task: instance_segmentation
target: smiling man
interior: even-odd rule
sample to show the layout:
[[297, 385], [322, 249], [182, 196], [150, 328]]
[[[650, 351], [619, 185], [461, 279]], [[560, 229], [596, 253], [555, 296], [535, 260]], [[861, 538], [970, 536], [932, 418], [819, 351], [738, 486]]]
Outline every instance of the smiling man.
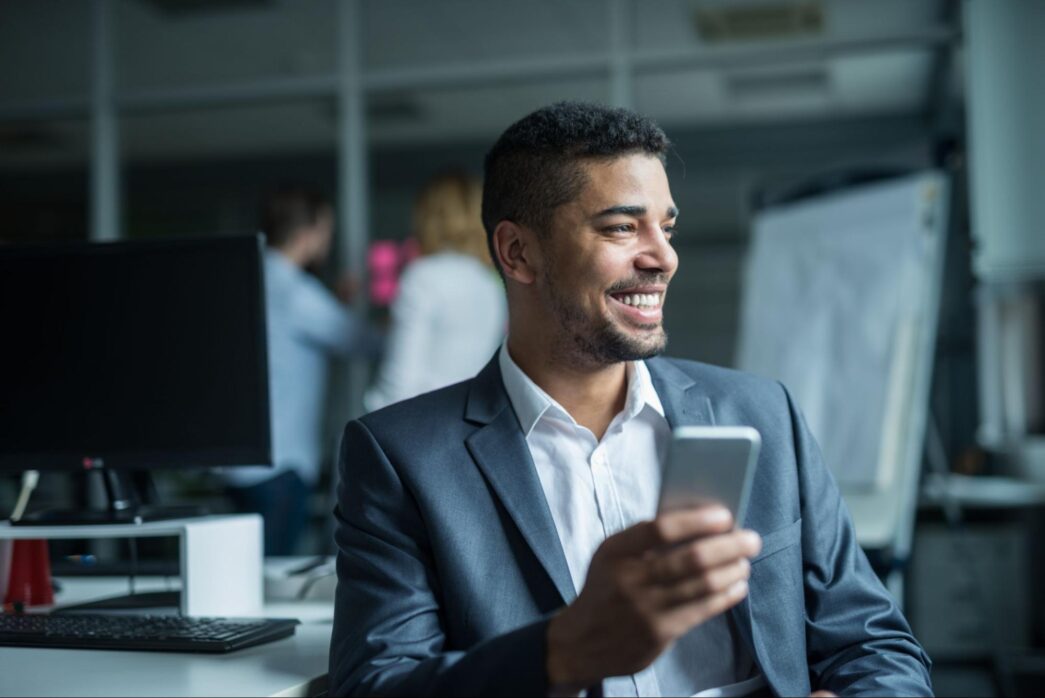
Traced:
[[[483, 215], [493, 257], [505, 279], [510, 315], [508, 340], [483, 371], [469, 381], [374, 412], [347, 425], [341, 451], [337, 533], [339, 579], [331, 653], [331, 693], [415, 695], [576, 694], [583, 690], [610, 695], [805, 695], [814, 690], [852, 695], [929, 695], [928, 660], [857, 545], [851, 522], [815, 444], [787, 391], [777, 383], [720, 368], [657, 357], [667, 345], [661, 314], [679, 260], [671, 245], [677, 214], [663, 163], [669, 140], [654, 123], [630, 111], [563, 102], [530, 114], [505, 131], [486, 158]], [[673, 426], [752, 425], [762, 434], [763, 446], [743, 527], [735, 527], [726, 510], [706, 508], [656, 515], [662, 460]]]

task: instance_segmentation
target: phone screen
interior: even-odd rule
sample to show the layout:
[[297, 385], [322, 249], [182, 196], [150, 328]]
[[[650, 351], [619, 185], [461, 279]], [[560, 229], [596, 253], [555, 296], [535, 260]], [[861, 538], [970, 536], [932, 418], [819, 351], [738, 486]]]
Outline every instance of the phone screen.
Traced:
[[717, 503], [729, 509], [737, 526], [744, 520], [746, 505], [761, 444], [759, 432], [752, 427], [680, 427], [674, 431], [663, 479], [658, 511], [662, 512]]

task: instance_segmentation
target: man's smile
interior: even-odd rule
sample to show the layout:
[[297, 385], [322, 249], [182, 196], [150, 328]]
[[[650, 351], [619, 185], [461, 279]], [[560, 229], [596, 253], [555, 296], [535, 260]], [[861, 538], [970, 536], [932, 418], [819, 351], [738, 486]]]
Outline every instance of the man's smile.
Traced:
[[634, 324], [646, 326], [659, 323], [662, 319], [662, 307], [666, 286], [644, 286], [617, 291], [607, 294], [618, 312]]

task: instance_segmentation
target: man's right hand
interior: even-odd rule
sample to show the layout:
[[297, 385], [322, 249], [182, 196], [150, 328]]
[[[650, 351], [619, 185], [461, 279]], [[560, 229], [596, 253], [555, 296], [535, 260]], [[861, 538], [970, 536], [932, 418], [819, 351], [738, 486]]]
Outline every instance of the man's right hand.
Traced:
[[559, 689], [579, 690], [611, 676], [635, 673], [650, 665], [664, 650], [692, 628], [731, 608], [746, 596], [750, 561], [761, 549], [761, 538], [751, 530], [732, 531], [733, 520], [726, 509], [715, 506], [667, 512], [650, 521], [639, 523], [606, 539], [593, 556], [584, 587], [575, 601], [555, 616], [549, 624], [547, 664], [550, 685]]

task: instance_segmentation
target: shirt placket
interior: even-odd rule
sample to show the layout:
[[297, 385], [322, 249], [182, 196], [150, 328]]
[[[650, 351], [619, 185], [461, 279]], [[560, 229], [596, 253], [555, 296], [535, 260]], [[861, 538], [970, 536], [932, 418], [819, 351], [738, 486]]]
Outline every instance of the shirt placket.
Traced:
[[589, 462], [591, 468], [597, 506], [599, 511], [603, 529], [604, 539], [624, 529], [625, 525], [617, 492], [613, 483], [605, 448], [604, 444], [599, 444], [592, 452]]
[[[589, 459], [594, 486], [596, 501], [602, 524], [604, 537], [608, 537], [625, 529], [627, 525], [619, 495], [612, 476], [611, 464], [607, 455], [609, 448], [605, 441], [596, 446]], [[636, 696], [658, 696], [662, 694], [652, 666], [629, 677], [617, 677], [609, 679], [605, 687], [607, 695], [625, 695], [634, 690]]]

